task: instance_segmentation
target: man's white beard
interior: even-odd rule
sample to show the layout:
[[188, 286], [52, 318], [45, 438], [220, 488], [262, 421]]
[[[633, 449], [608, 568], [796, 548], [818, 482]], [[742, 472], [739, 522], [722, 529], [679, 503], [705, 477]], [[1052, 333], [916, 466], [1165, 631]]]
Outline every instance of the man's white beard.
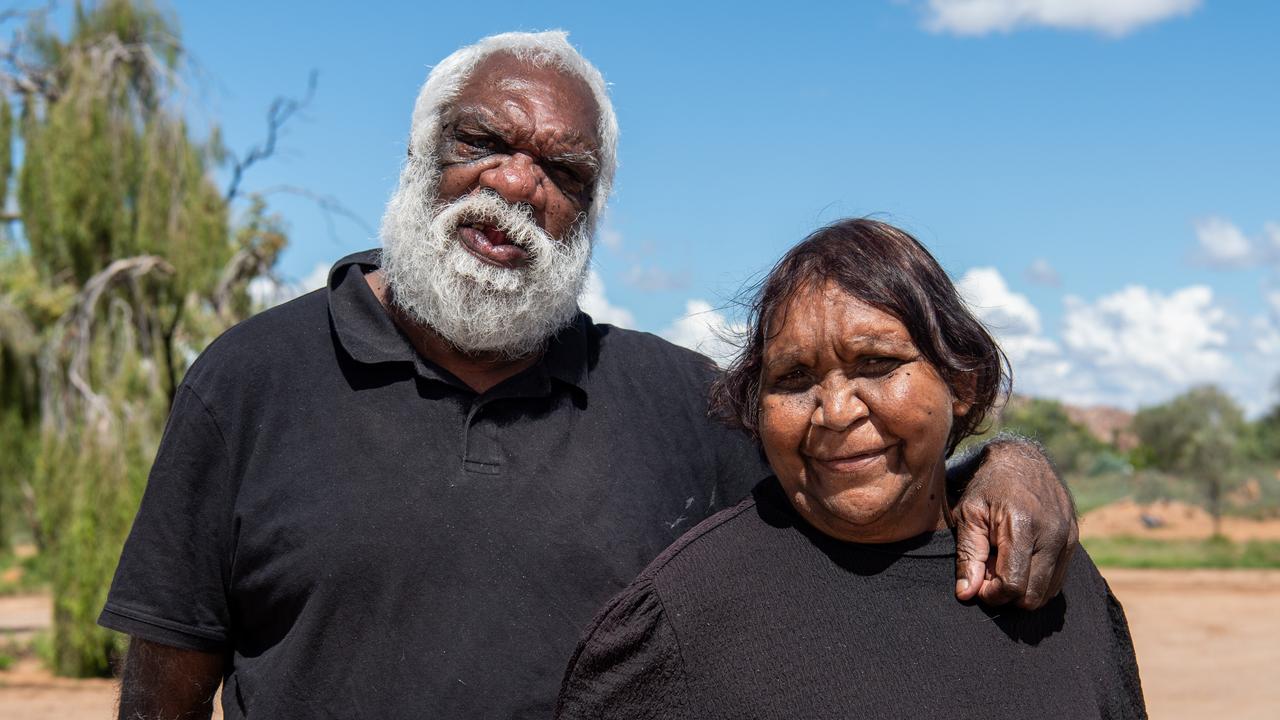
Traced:
[[[539, 352], [555, 333], [570, 323], [577, 310], [577, 299], [586, 280], [591, 253], [590, 230], [584, 218], [576, 222], [566, 238], [559, 242], [534, 223], [528, 204], [511, 205], [493, 191], [479, 191], [447, 204], [435, 203], [435, 177], [425, 174], [403, 179], [384, 214], [382, 266], [393, 303], [413, 319], [427, 326], [463, 353], [519, 358]], [[463, 224], [486, 222], [505, 232], [508, 240], [528, 253], [528, 261], [518, 268], [501, 268], [482, 261], [465, 248], [457, 233]]]

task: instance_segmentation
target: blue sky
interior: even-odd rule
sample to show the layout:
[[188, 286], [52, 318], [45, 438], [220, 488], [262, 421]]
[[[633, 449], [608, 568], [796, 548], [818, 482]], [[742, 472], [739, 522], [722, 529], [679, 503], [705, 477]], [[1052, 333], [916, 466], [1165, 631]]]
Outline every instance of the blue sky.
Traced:
[[1271, 382], [1280, 371], [1280, 92], [1280, 53], [1274, 40], [1280, 5], [1256, 0], [934, 0], [812, 4], [652, 3], [631, 10], [604, 3], [224, 2], [175, 2], [186, 45], [200, 68], [190, 81], [187, 112], [200, 123], [217, 121], [230, 148], [244, 150], [262, 137], [265, 109], [276, 95], [301, 93], [311, 68], [320, 72], [316, 99], [281, 139], [281, 155], [251, 170], [245, 190], [292, 185], [341, 199], [368, 227], [338, 218], [331, 229], [313, 203], [284, 194], [271, 197], [292, 231], [281, 272], [304, 285], [337, 257], [378, 244], [373, 234], [404, 154], [412, 103], [430, 65], [457, 47], [496, 31], [562, 28], [608, 79], [622, 129], [618, 183], [596, 252], [595, 277], [586, 305], [598, 315], [716, 352], [707, 330], [734, 319], [721, 309], [736, 290], [810, 230], [839, 217], [872, 213], [917, 233], [959, 282], [1013, 356], [1018, 389], [1077, 402], [1136, 406], [1165, 399], [1197, 382], [1220, 382], [1255, 414], [1269, 405]]

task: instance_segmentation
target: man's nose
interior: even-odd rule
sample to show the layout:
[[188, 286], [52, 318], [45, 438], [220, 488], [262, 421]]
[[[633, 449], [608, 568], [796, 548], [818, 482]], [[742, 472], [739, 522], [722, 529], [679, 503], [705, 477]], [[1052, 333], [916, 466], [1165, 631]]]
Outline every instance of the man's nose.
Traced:
[[836, 431], [843, 431], [869, 415], [869, 408], [860, 394], [855, 382], [844, 379], [824, 382], [819, 386], [817, 394], [818, 401], [810, 421], [813, 425]]
[[545, 196], [542, 170], [529, 155], [517, 152], [506, 157], [497, 165], [484, 171], [479, 177], [479, 186], [493, 189], [510, 203], [514, 204], [523, 202], [532, 205], [536, 211], [542, 210]]

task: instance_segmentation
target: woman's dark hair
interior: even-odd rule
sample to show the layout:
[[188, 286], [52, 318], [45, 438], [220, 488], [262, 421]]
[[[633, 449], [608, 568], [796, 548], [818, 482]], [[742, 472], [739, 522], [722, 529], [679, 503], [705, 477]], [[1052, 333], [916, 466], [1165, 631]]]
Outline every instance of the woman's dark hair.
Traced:
[[759, 440], [759, 406], [767, 326], [785, 323], [785, 316], [779, 315], [798, 292], [830, 283], [850, 295], [895, 317], [904, 324], [920, 353], [934, 366], [955, 397], [971, 405], [967, 415], [955, 419], [947, 445], [948, 456], [962, 439], [974, 434], [1011, 380], [1007, 358], [984, 326], [970, 313], [946, 273], [923, 245], [907, 233], [889, 224], [869, 219], [845, 219], [815, 231], [787, 253], [755, 289], [748, 303], [749, 317], [742, 351], [712, 388], [712, 409]]

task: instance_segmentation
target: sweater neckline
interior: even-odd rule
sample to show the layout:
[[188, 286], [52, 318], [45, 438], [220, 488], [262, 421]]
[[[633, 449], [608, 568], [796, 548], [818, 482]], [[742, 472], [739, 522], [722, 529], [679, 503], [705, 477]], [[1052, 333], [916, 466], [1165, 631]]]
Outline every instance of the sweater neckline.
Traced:
[[779, 526], [789, 525], [809, 537], [812, 542], [838, 554], [867, 552], [882, 555], [910, 558], [952, 558], [956, 556], [956, 545], [954, 531], [950, 528], [943, 528], [926, 532], [906, 539], [884, 543], [860, 543], [841, 540], [824, 534], [809, 523], [794, 508], [781, 489], [779, 481], [773, 476], [760, 483], [753, 493], [757, 505], [762, 507], [767, 522]]

